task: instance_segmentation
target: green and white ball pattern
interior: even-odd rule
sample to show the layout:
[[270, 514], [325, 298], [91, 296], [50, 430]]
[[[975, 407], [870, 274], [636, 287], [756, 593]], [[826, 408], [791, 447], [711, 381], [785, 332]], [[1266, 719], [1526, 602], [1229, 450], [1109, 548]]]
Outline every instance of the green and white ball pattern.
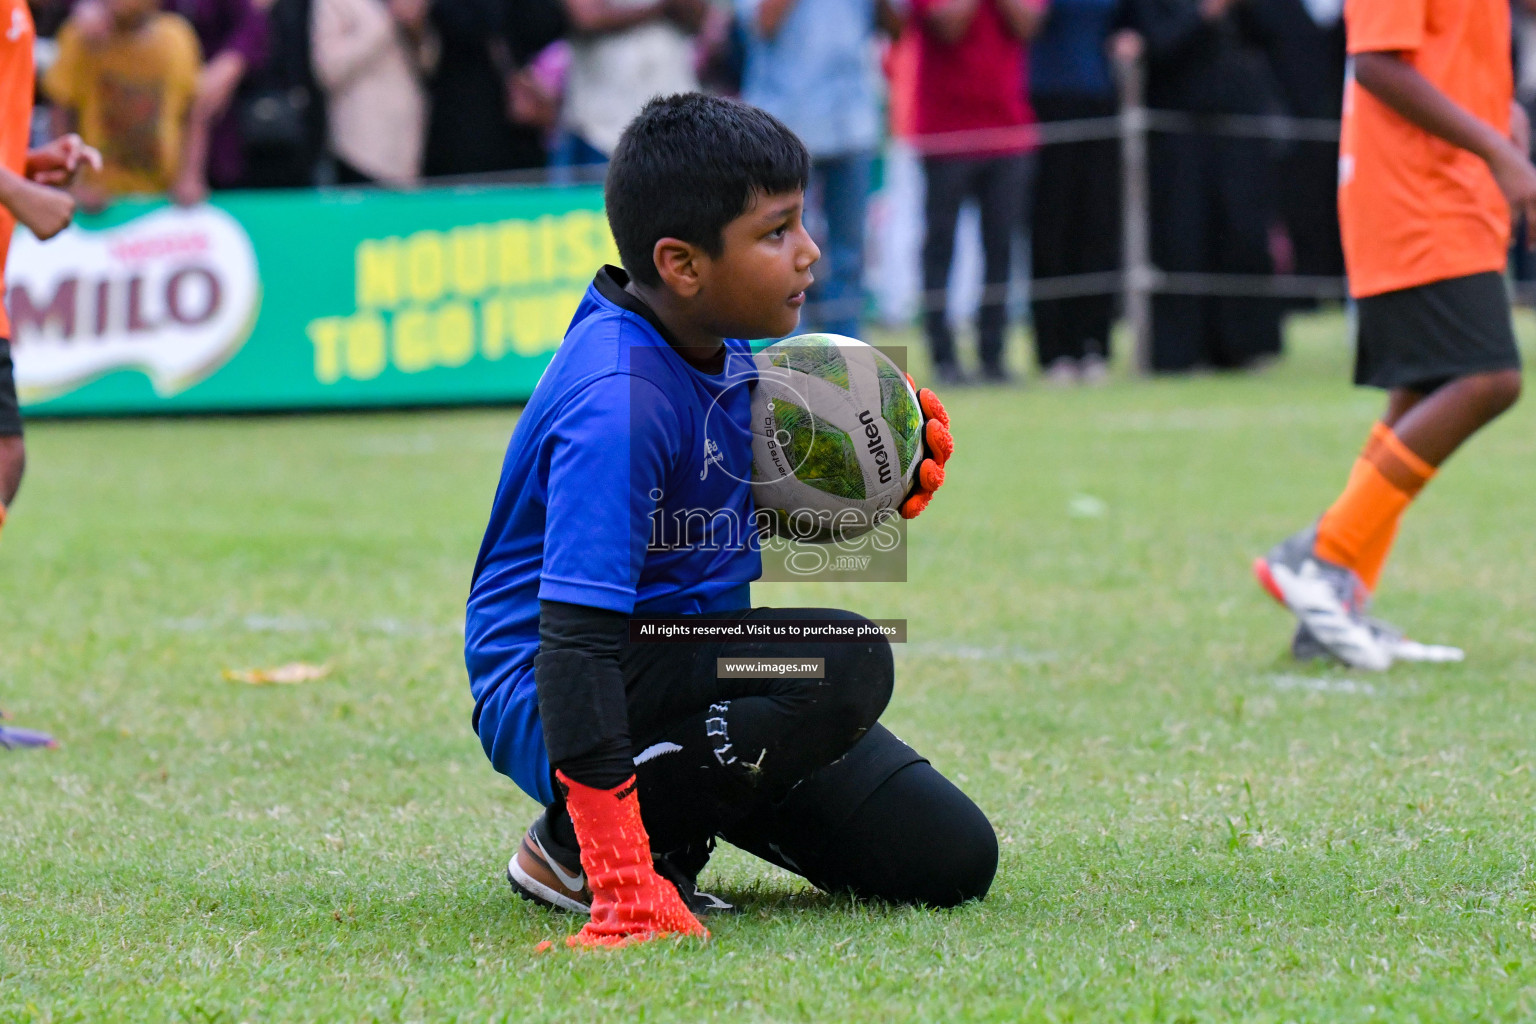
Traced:
[[758, 380], [753, 397], [753, 490], [757, 507], [773, 517], [776, 533], [821, 542], [858, 536], [895, 511], [910, 488], [919, 461], [923, 422], [918, 401], [904, 374], [887, 355], [857, 339], [828, 334], [809, 334], [781, 340], [756, 354]]

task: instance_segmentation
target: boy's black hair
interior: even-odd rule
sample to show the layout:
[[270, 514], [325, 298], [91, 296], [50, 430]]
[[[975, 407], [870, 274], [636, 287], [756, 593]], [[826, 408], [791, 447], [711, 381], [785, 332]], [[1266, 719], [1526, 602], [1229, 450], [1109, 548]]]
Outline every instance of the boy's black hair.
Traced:
[[811, 162], [805, 146], [789, 128], [765, 111], [736, 101], [693, 92], [652, 99], [626, 128], [616, 148], [606, 176], [605, 199], [608, 220], [624, 267], [633, 279], [652, 286], [661, 284], [652, 253], [657, 240], [670, 236], [702, 247], [713, 256], [720, 255], [724, 227], [748, 208], [757, 194], [786, 192], [805, 188]]

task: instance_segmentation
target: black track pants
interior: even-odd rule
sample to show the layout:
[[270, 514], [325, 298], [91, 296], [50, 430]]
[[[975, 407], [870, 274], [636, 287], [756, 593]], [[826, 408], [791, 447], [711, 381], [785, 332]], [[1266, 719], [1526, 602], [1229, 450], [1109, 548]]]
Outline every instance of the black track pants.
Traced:
[[[879, 638], [871, 642], [771, 642], [627, 643], [621, 653], [642, 814], [656, 854], [686, 857], [717, 836], [808, 878], [819, 887], [868, 897], [945, 906], [985, 895], [995, 869], [998, 844], [982, 811], [911, 748], [877, 723], [893, 691], [893, 664], [889, 644]], [[825, 659], [823, 679], [719, 677], [717, 658]], [[863, 617], [839, 610], [755, 608], [731, 617], [859, 623]]]

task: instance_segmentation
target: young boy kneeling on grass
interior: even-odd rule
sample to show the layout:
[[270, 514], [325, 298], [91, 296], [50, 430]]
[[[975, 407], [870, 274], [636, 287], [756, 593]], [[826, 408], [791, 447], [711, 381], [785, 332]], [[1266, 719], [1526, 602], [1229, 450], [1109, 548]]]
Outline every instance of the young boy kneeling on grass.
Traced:
[[[600, 270], [514, 431], [474, 576], [467, 614], [466, 660], [476, 704], [473, 723], [493, 766], [545, 806], [508, 865], [509, 881], [527, 899], [591, 916], [571, 945], [610, 945], [670, 934], [708, 935], [695, 915], [729, 907], [694, 886], [717, 836], [834, 892], [944, 907], [985, 896], [996, 870], [997, 842], [988, 820], [968, 798], [878, 722], [894, 687], [888, 643], [628, 642], [631, 616], [863, 622], [849, 611], [752, 608], [748, 584], [761, 575], [761, 558], [747, 530], [736, 544], [660, 543], [652, 524], [752, 520], [750, 383], [756, 376], [746, 338], [780, 337], [794, 331], [819, 252], [801, 223], [808, 153], [791, 131], [760, 109], [692, 93], [652, 101], [627, 129], [613, 157], [606, 184], [607, 215], [625, 268]], [[928, 458], [901, 513], [910, 518], [927, 506], [952, 447], [942, 404], [924, 389]], [[717, 657], [824, 658], [824, 679], [717, 677]]]

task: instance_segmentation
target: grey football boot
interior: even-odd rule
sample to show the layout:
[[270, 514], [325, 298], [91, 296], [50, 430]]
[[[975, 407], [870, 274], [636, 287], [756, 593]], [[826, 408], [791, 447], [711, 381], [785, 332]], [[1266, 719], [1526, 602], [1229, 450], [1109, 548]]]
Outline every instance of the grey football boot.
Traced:
[[[1385, 646], [1395, 662], [1422, 663], [1457, 663], [1465, 660], [1465, 651], [1455, 646], [1421, 643], [1405, 636], [1400, 629], [1377, 618], [1364, 616], [1365, 623]], [[1334, 658], [1332, 654], [1314, 637], [1304, 624], [1298, 624], [1291, 646], [1292, 656], [1299, 661]]]
[[[579, 851], [561, 842], [550, 822], [551, 809], [546, 809], [530, 826], [507, 866], [506, 876], [513, 890], [523, 898], [550, 908], [581, 914], [588, 914], [593, 897], [583, 872]], [[696, 916], [736, 912], [738, 908], [719, 897], [698, 889], [695, 878], [708, 858], [709, 849], [701, 849], [702, 859], [694, 858], [691, 871], [683, 869], [666, 857], [654, 857], [654, 865], [658, 873], [676, 887], [682, 900]]]
[[1394, 660], [1390, 648], [1368, 623], [1363, 612], [1369, 595], [1356, 572], [1315, 556], [1316, 528], [1311, 526], [1276, 545], [1267, 555], [1255, 560], [1253, 568], [1257, 580], [1272, 597], [1289, 608], [1313, 639], [1329, 654], [1350, 667], [1376, 671], [1386, 670]]

